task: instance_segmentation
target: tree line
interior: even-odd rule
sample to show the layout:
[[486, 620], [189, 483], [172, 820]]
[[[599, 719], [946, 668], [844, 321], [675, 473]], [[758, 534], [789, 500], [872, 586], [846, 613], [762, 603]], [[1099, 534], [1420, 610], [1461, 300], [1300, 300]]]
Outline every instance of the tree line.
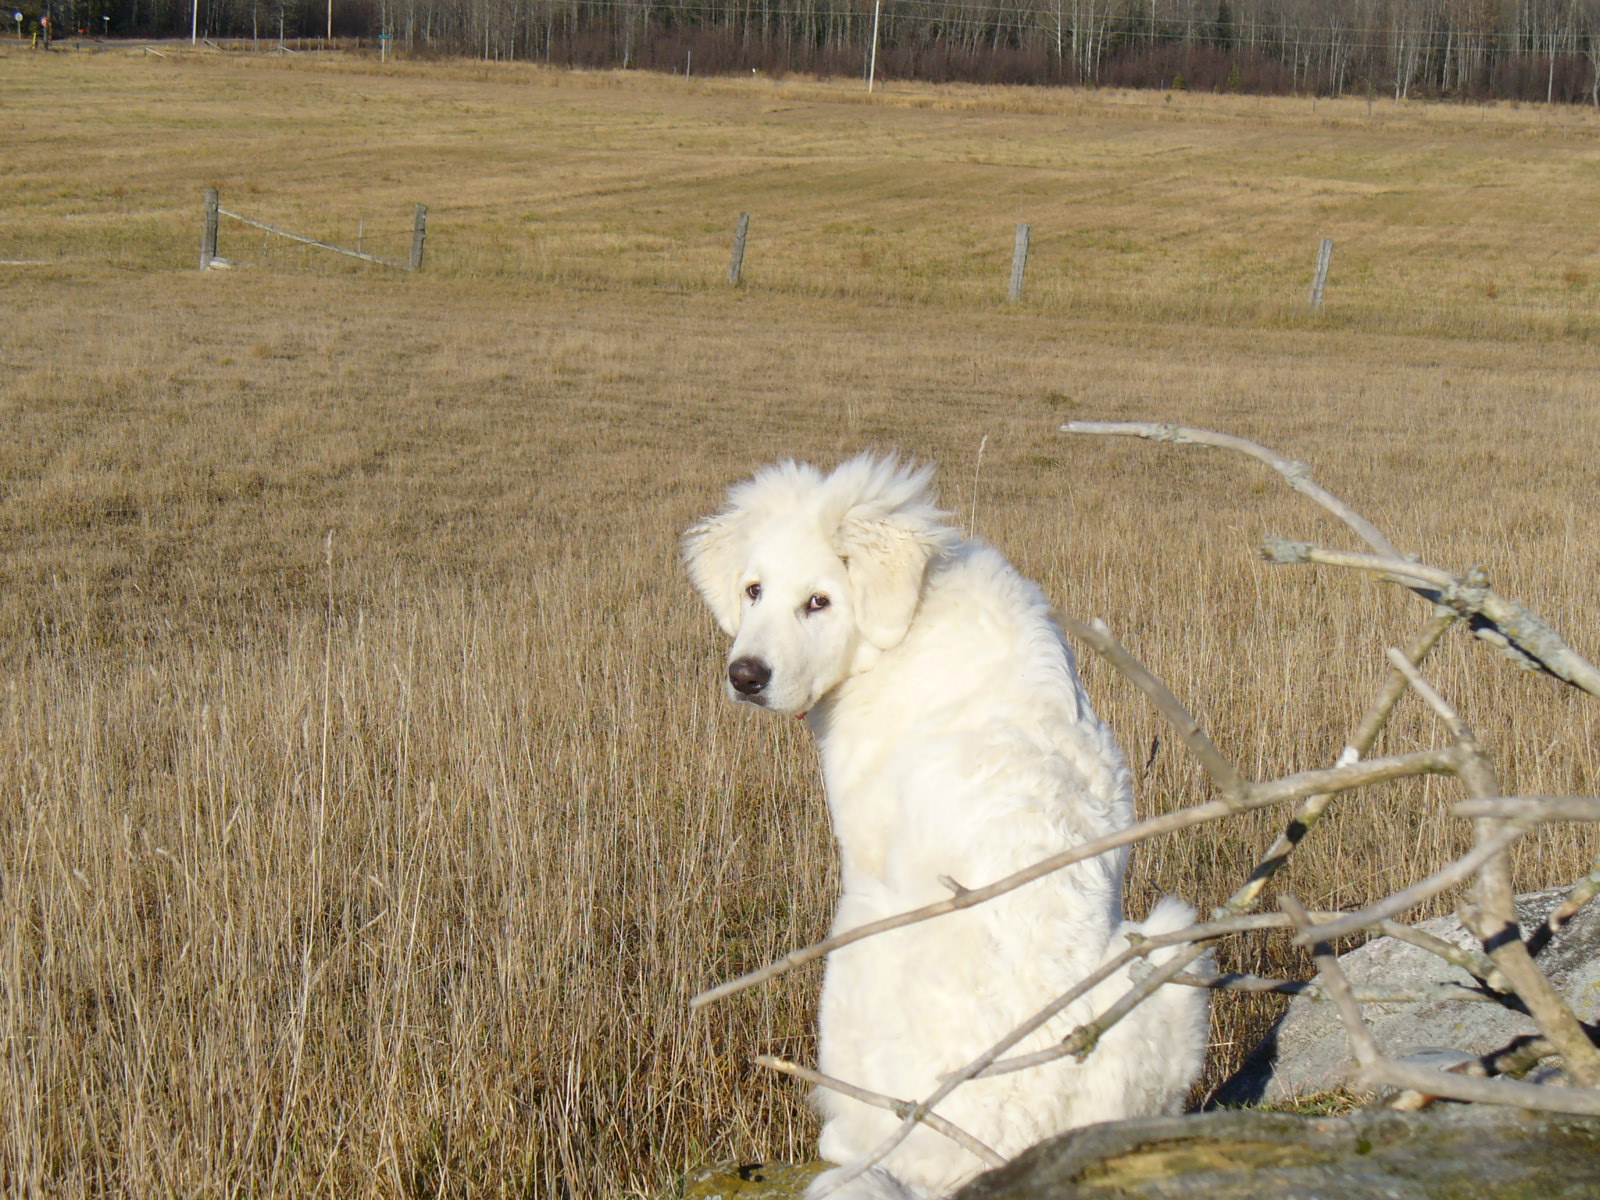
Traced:
[[1600, 0], [331, 0], [29, 0], [28, 17], [48, 8], [58, 33], [163, 36], [274, 39], [389, 39], [398, 53], [541, 61], [565, 66], [637, 68], [709, 74], [761, 72], [845, 75], [865, 72], [876, 34], [878, 78], [1188, 89], [1261, 93], [1525, 100], [1600, 105]]

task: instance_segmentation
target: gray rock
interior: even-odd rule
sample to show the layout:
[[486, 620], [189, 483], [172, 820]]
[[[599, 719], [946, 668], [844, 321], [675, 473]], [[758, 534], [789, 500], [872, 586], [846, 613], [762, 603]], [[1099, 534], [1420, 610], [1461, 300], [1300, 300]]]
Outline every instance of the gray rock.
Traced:
[[[1292, 1103], [1301, 1098], [1336, 1089], [1344, 1082], [1350, 1059], [1349, 1046], [1336, 1012], [1330, 1002], [1298, 997], [1241, 1068], [1217, 1093], [1212, 1103], [1225, 1106]], [[1385, 1054], [1394, 1058], [1424, 1056], [1435, 1051], [1465, 1051], [1474, 1056], [1496, 1051], [1519, 1036], [1537, 1032], [1530, 1017], [1499, 1005], [1470, 1000], [1362, 1006], [1372, 1033]], [[1537, 960], [1583, 1021], [1594, 1021], [1600, 1010], [1600, 903], [1584, 908], [1539, 954]], [[1469, 992], [1478, 988], [1471, 976], [1420, 949], [1384, 936], [1340, 957], [1340, 963], [1354, 986], [1374, 989], [1446, 984]], [[1564, 894], [1563, 888], [1517, 896], [1517, 918], [1525, 932], [1539, 927]], [[1482, 949], [1454, 916], [1419, 922], [1418, 928], [1461, 946]]]
[[1600, 1120], [1477, 1106], [1442, 1105], [1423, 1113], [1368, 1111], [1337, 1118], [1307, 1118], [1284, 1113], [1232, 1112], [1120, 1122], [1070, 1131], [1029, 1151], [1010, 1164], [983, 1175], [957, 1194], [956, 1200], [1484, 1200], [1591, 1200], [1600, 1194]]

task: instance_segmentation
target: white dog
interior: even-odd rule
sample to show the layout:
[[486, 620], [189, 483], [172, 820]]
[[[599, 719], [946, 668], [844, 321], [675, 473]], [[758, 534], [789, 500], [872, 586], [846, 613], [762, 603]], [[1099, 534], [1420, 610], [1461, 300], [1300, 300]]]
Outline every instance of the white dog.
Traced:
[[[731, 697], [782, 714], [804, 714], [821, 750], [828, 805], [843, 860], [836, 932], [948, 897], [948, 880], [969, 888], [986, 885], [1061, 850], [1127, 826], [1132, 820], [1128, 771], [1108, 728], [1093, 714], [1047, 599], [986, 543], [963, 538], [934, 504], [930, 469], [901, 468], [894, 459], [860, 456], [825, 477], [812, 466], [785, 461], [730, 489], [725, 510], [690, 529], [684, 547], [692, 581], [733, 643], [726, 676]], [[820, 1008], [820, 1070], [893, 1098], [918, 1099], [1126, 945], [1122, 933], [1174, 930], [1193, 920], [1186, 905], [1166, 899], [1142, 927], [1121, 924], [1123, 854], [1112, 853], [1073, 866], [988, 903], [852, 944], [829, 958]], [[1202, 990], [1169, 985], [1109, 1032], [1090, 1056], [968, 1083], [939, 1106], [939, 1113], [1007, 1157], [1064, 1128], [1178, 1110], [1200, 1069], [1207, 1035], [1207, 1001]], [[834, 1193], [841, 1198], [944, 1196], [982, 1169], [979, 1159], [936, 1132], [921, 1127], [879, 1166]], [[822, 1158], [847, 1166], [867, 1156], [900, 1122], [892, 1113], [822, 1089]], [[1010, 1053], [1040, 1050], [1106, 1007], [1130, 985], [1119, 974]]]

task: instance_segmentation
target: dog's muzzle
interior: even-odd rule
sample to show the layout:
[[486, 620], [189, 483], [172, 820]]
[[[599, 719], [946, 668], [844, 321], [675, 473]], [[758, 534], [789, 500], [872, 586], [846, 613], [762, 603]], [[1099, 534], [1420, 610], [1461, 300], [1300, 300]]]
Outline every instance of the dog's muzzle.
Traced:
[[762, 694], [771, 681], [771, 668], [758, 658], [743, 657], [730, 662], [727, 673], [730, 686], [741, 698], [757, 704], [764, 703]]

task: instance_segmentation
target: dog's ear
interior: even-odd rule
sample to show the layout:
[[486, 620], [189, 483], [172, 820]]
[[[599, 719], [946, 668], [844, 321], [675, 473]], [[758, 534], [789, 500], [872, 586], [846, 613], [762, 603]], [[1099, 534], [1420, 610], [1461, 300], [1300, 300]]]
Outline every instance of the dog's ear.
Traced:
[[738, 578], [743, 550], [742, 521], [740, 512], [730, 511], [699, 521], [686, 532], [683, 543], [683, 556], [693, 585], [709, 607], [719, 626], [730, 636], [736, 635], [741, 610]]
[[882, 650], [891, 649], [905, 637], [917, 608], [932, 547], [882, 521], [854, 521], [847, 519], [836, 542], [846, 565], [858, 629], [868, 642]]
[[915, 616], [929, 563], [959, 540], [959, 532], [944, 522], [947, 515], [937, 508], [931, 492], [932, 468], [900, 468], [893, 458], [875, 460], [863, 456], [842, 466], [835, 478], [862, 475], [863, 495], [843, 513], [834, 544], [846, 564], [858, 628], [869, 643], [882, 650], [892, 649], [904, 639]]

